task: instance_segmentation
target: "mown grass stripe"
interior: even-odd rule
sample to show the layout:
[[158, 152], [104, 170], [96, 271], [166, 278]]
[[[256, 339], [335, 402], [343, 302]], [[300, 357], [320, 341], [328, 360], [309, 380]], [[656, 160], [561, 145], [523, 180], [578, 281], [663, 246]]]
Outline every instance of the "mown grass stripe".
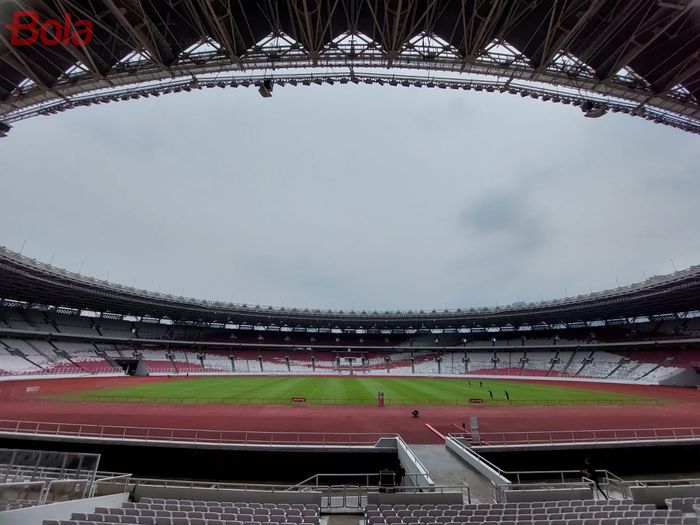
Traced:
[[[291, 403], [292, 397], [303, 397], [311, 404], [345, 404], [372, 405], [376, 403], [378, 391], [384, 392], [386, 404], [430, 404], [465, 405], [470, 398], [482, 398], [487, 404], [506, 403], [506, 390], [513, 405], [550, 404], [618, 404], [655, 403], [656, 399], [607, 391], [604, 384], [597, 389], [573, 387], [559, 384], [532, 383], [503, 380], [481, 380], [469, 378], [401, 378], [379, 377], [247, 376], [227, 377], [214, 377], [178, 378], [145, 384], [64, 394], [59, 397], [69, 400], [176, 403], [203, 403], [276, 404]], [[493, 401], [490, 397], [489, 391], [493, 392]]]

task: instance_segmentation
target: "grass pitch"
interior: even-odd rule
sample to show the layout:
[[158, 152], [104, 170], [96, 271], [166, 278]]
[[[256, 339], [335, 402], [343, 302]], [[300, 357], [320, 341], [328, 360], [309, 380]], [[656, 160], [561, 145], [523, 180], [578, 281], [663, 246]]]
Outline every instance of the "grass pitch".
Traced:
[[205, 377], [168, 380], [133, 386], [101, 389], [64, 394], [61, 399], [88, 401], [175, 403], [287, 404], [302, 402], [309, 404], [376, 405], [378, 392], [384, 392], [386, 405], [468, 405], [471, 399], [483, 399], [485, 404], [528, 405], [572, 405], [647, 404], [657, 403], [656, 399], [607, 391], [602, 384], [599, 389], [577, 388], [550, 383], [536, 383], [497, 380], [413, 378], [365, 377], [244, 376], [240, 377]]

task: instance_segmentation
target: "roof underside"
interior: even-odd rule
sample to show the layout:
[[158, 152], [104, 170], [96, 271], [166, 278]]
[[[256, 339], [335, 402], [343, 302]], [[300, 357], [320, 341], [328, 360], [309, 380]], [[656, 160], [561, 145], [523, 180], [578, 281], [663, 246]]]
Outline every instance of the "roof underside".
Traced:
[[[337, 66], [420, 69], [496, 75], [588, 90], [603, 96], [612, 95], [628, 100], [638, 108], [658, 108], [700, 122], [700, 4], [695, 0], [293, 0], [0, 0], [0, 118], [10, 118], [13, 112], [52, 100], [68, 101], [79, 93], [153, 80], [196, 75], [203, 70], [251, 72], [283, 67], [327, 68]], [[95, 36], [88, 46], [11, 46], [5, 24], [11, 21], [14, 10], [37, 10], [43, 19], [63, 19], [65, 13], [95, 22]], [[343, 40], [344, 35], [361, 35], [364, 46], [357, 39]], [[197, 53], [197, 44], [206, 44], [208, 52]], [[283, 47], [274, 37], [287, 38]], [[513, 54], [498, 51], [507, 47]]]
[[145, 291], [97, 280], [55, 268], [0, 248], [0, 299], [10, 299], [35, 304], [160, 319], [262, 325], [345, 328], [458, 328], [552, 325], [651, 316], [700, 310], [700, 266], [666, 276], [652, 278], [643, 283], [573, 298], [492, 308], [421, 312], [356, 312], [311, 310], [230, 304], [177, 297]]

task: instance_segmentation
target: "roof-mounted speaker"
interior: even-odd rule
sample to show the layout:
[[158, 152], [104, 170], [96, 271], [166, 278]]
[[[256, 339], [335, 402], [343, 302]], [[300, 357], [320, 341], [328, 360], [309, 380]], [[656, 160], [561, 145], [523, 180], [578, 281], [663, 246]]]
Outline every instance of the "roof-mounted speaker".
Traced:
[[272, 97], [272, 93], [274, 85], [272, 79], [265, 79], [259, 87], [258, 91], [262, 97], [267, 98]]

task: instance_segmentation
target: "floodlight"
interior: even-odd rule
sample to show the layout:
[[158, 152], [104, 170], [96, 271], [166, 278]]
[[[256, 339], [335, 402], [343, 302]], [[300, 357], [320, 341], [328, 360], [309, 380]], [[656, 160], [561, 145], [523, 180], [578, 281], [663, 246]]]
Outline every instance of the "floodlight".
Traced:
[[607, 113], [607, 109], [602, 105], [596, 104], [590, 101], [586, 101], [581, 104], [581, 109], [584, 113], [584, 116], [588, 118], [597, 118], [601, 117]]
[[259, 87], [258, 90], [261, 96], [265, 98], [269, 98], [272, 97], [273, 85], [273, 79], [265, 79]]

